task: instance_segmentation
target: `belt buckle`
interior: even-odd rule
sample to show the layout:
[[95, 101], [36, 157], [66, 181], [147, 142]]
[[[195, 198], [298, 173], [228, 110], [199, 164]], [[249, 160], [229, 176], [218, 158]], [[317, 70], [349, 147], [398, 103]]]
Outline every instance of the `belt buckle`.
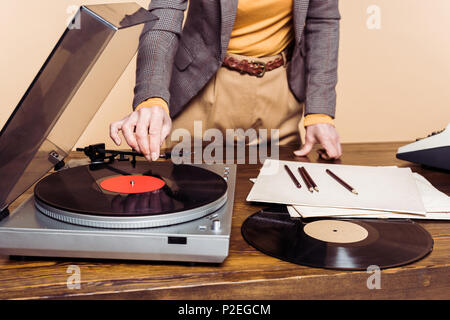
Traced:
[[261, 67], [262, 67], [262, 71], [257, 74], [256, 73], [256, 77], [263, 77], [266, 71], [266, 63], [257, 61], [252, 61], [252, 65], [255, 66], [255, 65]]

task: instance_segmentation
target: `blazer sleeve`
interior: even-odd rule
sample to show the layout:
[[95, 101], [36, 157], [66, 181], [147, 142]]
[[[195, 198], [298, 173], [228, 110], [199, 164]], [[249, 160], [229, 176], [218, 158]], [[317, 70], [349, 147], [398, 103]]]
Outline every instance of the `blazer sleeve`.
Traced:
[[339, 24], [340, 16], [338, 6], [338, 0], [310, 0], [309, 8], [307, 13], [304, 38], [306, 47], [306, 90], [305, 115], [310, 114], [326, 114], [334, 118], [336, 106], [336, 93], [335, 89], [337, 82], [338, 51], [339, 45]]
[[187, 0], [152, 0], [148, 10], [159, 18], [159, 19], [151, 30], [149, 25], [145, 25], [140, 37], [137, 57], [136, 84], [134, 91], [133, 110], [142, 102], [152, 97], [158, 97], [168, 102], [170, 101], [170, 97], [169, 88], [175, 54], [178, 47], [178, 40], [182, 31], [182, 27], [184, 18], [184, 12], [187, 7]]

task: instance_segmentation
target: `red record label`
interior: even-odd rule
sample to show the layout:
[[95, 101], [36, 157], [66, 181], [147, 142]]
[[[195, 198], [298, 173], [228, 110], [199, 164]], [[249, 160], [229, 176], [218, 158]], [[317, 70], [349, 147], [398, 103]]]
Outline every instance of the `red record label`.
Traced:
[[161, 188], [165, 185], [164, 181], [158, 178], [150, 176], [136, 175], [127, 175], [125, 176], [118, 176], [110, 178], [103, 180], [100, 184], [101, 188], [108, 191], [119, 193], [144, 193], [153, 191], [157, 190]]

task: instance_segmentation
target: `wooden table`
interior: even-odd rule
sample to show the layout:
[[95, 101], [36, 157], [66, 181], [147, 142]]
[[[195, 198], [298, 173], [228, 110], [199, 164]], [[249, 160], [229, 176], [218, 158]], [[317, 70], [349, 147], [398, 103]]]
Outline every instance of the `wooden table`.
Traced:
[[[52, 258], [34, 258], [18, 259], [0, 255], [0, 299], [56, 298], [106, 299], [128, 298], [137, 299], [450, 299], [450, 224], [446, 222], [418, 222], [430, 232], [434, 240], [434, 249], [432, 253], [418, 262], [403, 267], [381, 270], [381, 289], [368, 290], [366, 283], [370, 274], [363, 271], [339, 271], [305, 267], [283, 261], [264, 255], [246, 243], [242, 237], [240, 228], [245, 219], [262, 207], [244, 201], [252, 185], [248, 178], [256, 177], [261, 165], [239, 165], [229, 256], [223, 264], [217, 265], [157, 262], [111, 261]], [[344, 155], [341, 160], [341, 164], [410, 166], [413, 170], [423, 175], [441, 191], [450, 194], [450, 174], [431, 170], [395, 159], [395, 152], [402, 143], [376, 143], [372, 144], [343, 144]], [[67, 270], [70, 265], [79, 266], [81, 274], [81, 289], [67, 289], [68, 276]], [[280, 159], [296, 160], [292, 153], [293, 147], [285, 147], [280, 150]], [[313, 162], [319, 162], [314, 151], [308, 158]], [[73, 157], [80, 157], [75, 152]]]

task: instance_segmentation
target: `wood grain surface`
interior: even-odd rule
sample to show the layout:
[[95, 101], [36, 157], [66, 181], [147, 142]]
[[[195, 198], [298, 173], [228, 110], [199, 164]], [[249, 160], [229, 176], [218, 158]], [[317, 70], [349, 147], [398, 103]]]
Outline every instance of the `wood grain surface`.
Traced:
[[[261, 164], [243, 164], [238, 166], [238, 171], [229, 255], [223, 264], [202, 264], [75, 259], [0, 256], [0, 299], [218, 299], [450, 299], [450, 223], [440, 221], [418, 221], [434, 238], [434, 251], [423, 259], [407, 266], [381, 270], [381, 289], [368, 290], [366, 283], [370, 274], [363, 271], [340, 271], [306, 267], [278, 260], [261, 253], [246, 243], [241, 234], [241, 225], [247, 217], [264, 207], [244, 201], [252, 185], [249, 179], [257, 176]], [[344, 155], [338, 163], [353, 165], [394, 165], [411, 168], [421, 174], [440, 190], [450, 195], [450, 173], [426, 168], [395, 159], [396, 148], [406, 143], [374, 143], [370, 144], [343, 144]], [[67, 288], [68, 275], [67, 270], [70, 265], [77, 265], [81, 272], [80, 290]], [[294, 146], [280, 148], [280, 159], [319, 162], [315, 149], [308, 158], [295, 158], [292, 153]], [[31, 193], [31, 189], [10, 206], [12, 210]], [[72, 153], [71, 158], [81, 158], [82, 154]]]

